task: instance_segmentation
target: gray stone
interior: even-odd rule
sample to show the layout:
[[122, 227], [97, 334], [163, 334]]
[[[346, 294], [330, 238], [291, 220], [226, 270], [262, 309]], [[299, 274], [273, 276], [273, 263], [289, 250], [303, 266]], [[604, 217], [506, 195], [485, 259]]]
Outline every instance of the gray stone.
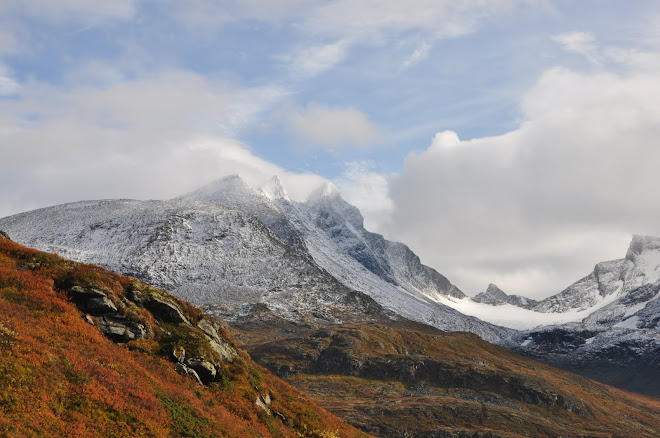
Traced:
[[187, 361], [187, 366], [195, 371], [199, 377], [202, 382], [206, 385], [210, 383], [216, 379], [217, 371], [214, 365], [208, 361], [207, 361], [202, 358], [194, 358]]
[[237, 357], [237, 353], [235, 349], [225, 341], [223, 337], [219, 335], [217, 330], [213, 323], [205, 318], [198, 322], [197, 326], [204, 332], [211, 347], [225, 362], [232, 362]]
[[99, 315], [99, 314], [112, 313], [117, 312], [117, 308], [113, 302], [109, 299], [104, 296], [102, 297], [96, 297], [88, 299], [85, 304], [85, 308], [89, 313]]
[[87, 299], [97, 297], [107, 297], [106, 293], [100, 290], [93, 288], [76, 285], [72, 287], [71, 286], [70, 290], [74, 295], [74, 297], [83, 297]]
[[175, 371], [182, 375], [190, 377], [194, 379], [201, 385], [204, 385], [195, 370], [192, 369], [181, 363], [177, 363], [175, 366]]
[[136, 339], [142, 339], [146, 337], [146, 331], [144, 326], [129, 319], [116, 315], [104, 315], [96, 320], [100, 330], [103, 334], [114, 342], [119, 342], [121, 343]]
[[5, 238], [3, 239], [11, 240], [8, 234], [5, 232], [1, 230], [0, 231], [0, 238]]
[[158, 297], [152, 296], [145, 303], [145, 308], [151, 312], [156, 318], [168, 323], [181, 324], [185, 324], [190, 325], [190, 323], [177, 306]]

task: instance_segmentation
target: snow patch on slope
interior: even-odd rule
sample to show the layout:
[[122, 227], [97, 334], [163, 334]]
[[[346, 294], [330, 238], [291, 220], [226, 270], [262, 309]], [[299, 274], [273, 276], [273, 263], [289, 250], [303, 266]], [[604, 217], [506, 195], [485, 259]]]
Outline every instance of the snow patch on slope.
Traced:
[[527, 330], [542, 326], [554, 325], [580, 321], [596, 310], [606, 306], [616, 300], [617, 296], [610, 296], [605, 298], [597, 305], [589, 309], [580, 311], [576, 310], [560, 313], [544, 313], [526, 309], [509, 304], [493, 305], [475, 302], [469, 297], [461, 299], [443, 296], [437, 298], [438, 302], [450, 307], [464, 314], [473, 316], [493, 324], [518, 330]]

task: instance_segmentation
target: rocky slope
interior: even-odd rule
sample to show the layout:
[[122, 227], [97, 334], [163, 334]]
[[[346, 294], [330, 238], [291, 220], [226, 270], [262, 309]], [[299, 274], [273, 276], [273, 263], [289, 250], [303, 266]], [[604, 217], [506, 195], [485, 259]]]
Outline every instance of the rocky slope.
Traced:
[[51, 437], [275, 437], [362, 437], [366, 436], [320, 408], [312, 401], [254, 363], [226, 334], [224, 323], [165, 292], [133, 278], [123, 277], [95, 266], [76, 263], [18, 245], [0, 234], [0, 414], [0, 435], [4, 437], [46, 436]]
[[508, 295], [497, 286], [493, 284], [489, 284], [486, 291], [478, 294], [472, 298], [475, 302], [493, 305], [499, 305], [508, 304], [523, 308], [533, 308], [537, 303], [537, 301], [518, 295]]
[[660, 402], [612, 388], [516, 355], [504, 349], [485, 342], [472, 334], [443, 332], [420, 324], [399, 322], [388, 324], [352, 324], [329, 327], [311, 332], [302, 337], [247, 346], [250, 356], [297, 387], [312, 394], [322, 406], [360, 428], [381, 437], [523, 437], [575, 437], [618, 436], [657, 437], [660, 430]]

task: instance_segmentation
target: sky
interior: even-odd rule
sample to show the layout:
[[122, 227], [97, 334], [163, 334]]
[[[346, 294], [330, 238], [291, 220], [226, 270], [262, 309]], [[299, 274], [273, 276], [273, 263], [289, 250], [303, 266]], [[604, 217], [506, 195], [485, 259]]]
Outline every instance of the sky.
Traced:
[[345, 199], [362, 209], [367, 228], [410, 246], [422, 259], [471, 296], [494, 283], [507, 292], [540, 298], [553, 294], [591, 272], [596, 262], [623, 257], [633, 234], [660, 235], [660, 4], [656, 1], [564, 0], [238, 0], [114, 0], [0, 0], [0, 217], [60, 203], [105, 198], [170, 199], [226, 175], [239, 174], [256, 187], [278, 174], [293, 197], [300, 200], [325, 180], [335, 183]]

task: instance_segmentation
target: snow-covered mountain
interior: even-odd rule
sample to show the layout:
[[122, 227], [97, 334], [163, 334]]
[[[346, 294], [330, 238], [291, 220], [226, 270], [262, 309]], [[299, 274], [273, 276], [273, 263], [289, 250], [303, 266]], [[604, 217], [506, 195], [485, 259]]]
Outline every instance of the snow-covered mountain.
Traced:
[[491, 283], [488, 286], [486, 291], [478, 294], [472, 298], [475, 302], [499, 306], [500, 305], [508, 304], [523, 308], [529, 308], [536, 305], [537, 301], [518, 295], [508, 295], [497, 286]]
[[216, 312], [231, 320], [244, 316], [256, 304], [266, 305], [270, 311], [285, 320], [317, 326], [323, 323], [333, 323], [366, 319], [378, 306], [370, 298], [345, 287], [307, 258], [301, 257], [252, 216], [217, 204], [191, 201], [158, 201], [104, 200], [72, 203], [37, 210], [1, 219], [1, 226], [19, 243], [59, 254], [77, 261], [97, 264], [110, 269], [137, 277], [199, 305], [212, 305]]
[[[486, 323], [476, 318], [465, 315], [437, 301], [437, 297], [458, 298], [466, 297], [461, 291], [435, 270], [422, 264], [417, 256], [404, 244], [387, 241], [380, 235], [368, 232], [363, 225], [363, 218], [359, 210], [342, 199], [335, 187], [330, 184], [324, 184], [312, 193], [305, 202], [297, 202], [292, 200], [277, 177], [273, 177], [266, 185], [257, 191], [250, 187], [238, 177], [233, 176], [221, 179], [177, 199], [194, 199], [209, 202], [220, 202], [251, 214], [269, 226], [274, 215], [278, 218], [278, 229], [271, 230], [280, 236], [282, 229], [286, 229], [288, 234], [295, 232], [302, 236], [304, 246], [314, 262], [348, 288], [364, 292], [384, 307], [407, 318], [428, 324], [444, 330], [473, 332], [488, 340], [494, 341], [509, 336], [513, 331]], [[256, 193], [262, 194], [262, 199], [253, 199]]]
[[200, 305], [212, 306], [218, 314], [230, 320], [244, 317], [264, 305], [277, 316], [288, 321], [311, 326], [374, 318], [395, 313], [445, 330], [471, 331], [492, 342], [511, 336], [512, 331], [460, 313], [433, 300], [429, 295], [462, 296], [461, 292], [438, 273], [420, 263], [418, 258], [404, 245], [392, 243], [363, 229], [359, 211], [331, 193], [318, 193], [304, 204], [292, 201], [276, 179], [260, 190], [252, 189], [238, 177], [229, 177], [215, 182], [192, 193], [170, 201], [144, 201], [122, 200], [87, 201], [51, 207], [0, 219], [0, 229], [6, 230], [18, 243], [61, 254], [71, 259], [97, 264], [122, 273], [133, 275]]
[[560, 315], [575, 312], [586, 314], [580, 321], [534, 329], [514, 335], [505, 345], [522, 354], [620, 386], [633, 390], [660, 395], [660, 383], [657, 378], [660, 374], [660, 237], [634, 236], [624, 259], [597, 264], [593, 272], [561, 292], [538, 303], [533, 309], [550, 314]]

